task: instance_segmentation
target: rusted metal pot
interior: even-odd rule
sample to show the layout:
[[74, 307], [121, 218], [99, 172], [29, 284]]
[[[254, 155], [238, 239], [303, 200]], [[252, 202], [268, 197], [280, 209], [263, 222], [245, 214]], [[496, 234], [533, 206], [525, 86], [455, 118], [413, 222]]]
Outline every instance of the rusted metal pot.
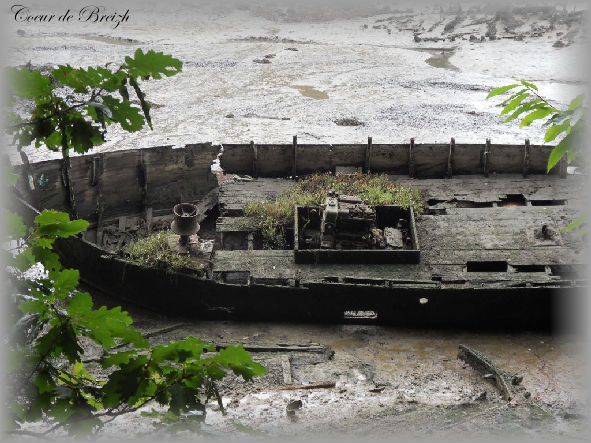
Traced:
[[171, 230], [181, 236], [181, 242], [186, 239], [182, 237], [187, 237], [199, 232], [200, 226], [197, 221], [198, 211], [197, 206], [189, 203], [182, 203], [174, 206], [173, 211], [174, 215], [174, 219], [171, 225]]

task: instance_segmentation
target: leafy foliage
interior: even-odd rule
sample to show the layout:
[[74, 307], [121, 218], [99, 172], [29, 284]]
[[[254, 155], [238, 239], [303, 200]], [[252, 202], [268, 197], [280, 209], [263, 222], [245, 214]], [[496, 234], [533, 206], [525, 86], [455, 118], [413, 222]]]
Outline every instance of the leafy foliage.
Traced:
[[[547, 128], [544, 137], [545, 142], [550, 142], [560, 138], [559, 142], [553, 149], [549, 157], [547, 165], [547, 173], [553, 168], [566, 156], [567, 163], [571, 163], [574, 159], [580, 156], [580, 150], [584, 143], [583, 134], [585, 122], [587, 118], [587, 109], [583, 106], [584, 100], [583, 94], [576, 97], [570, 102], [567, 109], [562, 110], [550, 105], [546, 99], [539, 95], [537, 86], [522, 79], [520, 82], [493, 89], [486, 98], [489, 98], [507, 93], [515, 88], [522, 87], [519, 91], [515, 92], [501, 103], [504, 107], [500, 114], [502, 116], [511, 113], [504, 121], [509, 122], [523, 115], [521, 119], [520, 127], [528, 126], [536, 120], [545, 120], [544, 124]], [[585, 217], [579, 217], [562, 231], [567, 232], [577, 229], [577, 235], [582, 235], [586, 232]]]
[[[198, 430], [205, 413], [205, 402], [214, 397], [223, 408], [216, 382], [232, 372], [247, 381], [266, 372], [242, 347], [231, 346], [216, 353], [214, 347], [193, 337], [154, 347], [133, 327], [131, 317], [119, 307], [95, 309], [91, 295], [77, 290], [80, 276], [77, 270], [63, 268], [53, 248], [56, 240], [77, 235], [89, 226], [85, 220], [71, 220], [68, 214], [47, 209], [35, 218], [34, 227], [26, 227], [21, 216], [5, 210], [2, 215], [6, 227], [5, 238], [14, 248], [7, 256], [9, 276], [15, 291], [13, 299], [15, 307], [13, 340], [8, 342], [10, 388], [8, 425], [13, 433], [32, 433], [21, 428], [25, 423], [43, 420], [50, 426], [41, 436], [63, 427], [76, 436], [98, 431], [108, 421], [122, 414], [135, 411], [154, 400], [166, 408], [166, 412], [154, 412], [154, 416], [175, 429], [186, 428]], [[181, 71], [182, 63], [169, 55], [139, 49], [118, 68], [100, 67], [76, 68], [61, 64], [48, 75], [26, 69], [7, 68], [9, 103], [14, 109], [8, 115], [10, 132], [18, 149], [33, 143], [61, 153], [66, 160], [71, 150], [82, 153], [103, 142], [108, 125], [116, 123], [129, 132], [140, 130], [146, 122], [152, 129], [150, 107], [140, 87], [140, 81], [174, 75]], [[132, 252], [139, 252], [138, 260], [154, 259], [145, 251], [157, 252], [156, 260], [162, 260], [162, 236], [135, 246]], [[103, 349], [99, 362], [106, 375], [94, 376], [83, 358], [86, 345]], [[185, 266], [182, 258], [168, 254], [168, 266]], [[130, 99], [129, 86], [136, 95], [141, 106], [135, 106]], [[26, 119], [17, 113], [19, 109], [32, 109]], [[44, 274], [37, 278], [29, 277], [34, 269]], [[16, 182], [11, 173], [11, 185]]]
[[412, 204], [418, 217], [422, 212], [424, 205], [423, 197], [417, 189], [396, 185], [389, 181], [385, 175], [369, 174], [349, 174], [338, 176], [327, 174], [317, 174], [302, 180], [297, 181], [293, 186], [276, 199], [275, 203], [261, 202], [249, 202], [245, 205], [244, 212], [247, 217], [252, 217], [262, 234], [264, 247], [271, 249], [281, 249], [287, 246], [286, 230], [293, 225], [294, 217], [294, 205], [306, 206], [323, 205], [330, 189], [334, 189], [339, 195], [354, 195], [360, 198], [370, 205], [399, 205], [406, 208]]
[[[216, 383], [230, 371], [246, 380], [265, 374], [265, 370], [240, 346], [230, 346], [216, 354], [214, 347], [194, 337], [154, 347], [133, 327], [131, 317], [119, 307], [94, 309], [90, 294], [78, 291], [79, 271], [71, 269], [63, 269], [52, 247], [57, 239], [77, 235], [89, 225], [85, 220], [69, 220], [68, 214], [47, 210], [35, 218], [35, 226], [27, 229], [20, 216], [4, 211], [5, 220], [10, 220], [8, 238], [26, 237], [27, 241], [9, 261], [13, 269], [12, 277], [19, 290], [17, 295], [18, 307], [24, 315], [15, 327], [20, 338], [10, 344], [11, 376], [19, 377], [22, 383], [13, 394], [17, 399], [9, 406], [11, 426], [17, 430], [23, 423], [47, 418], [53, 423], [48, 431], [63, 427], [73, 434], [83, 434], [100, 429], [104, 423], [100, 418], [111, 418], [124, 413], [135, 411], [152, 400], [168, 408], [165, 414], [156, 413], [170, 422], [180, 423], [191, 428], [204, 417], [204, 404], [211, 398], [217, 399], [223, 409]], [[105, 379], [95, 378], [84, 364], [82, 335], [102, 348], [101, 366], [110, 373]], [[35, 280], [27, 279], [25, 274], [37, 261], [49, 270], [43, 277]]]
[[[66, 158], [72, 150], [79, 153], [85, 153], [94, 146], [102, 144], [109, 124], [117, 123], [125, 130], [131, 132], [141, 130], [146, 122], [152, 128], [150, 107], [138, 82], [176, 75], [182, 68], [182, 62], [172, 56], [150, 50], [146, 54], [138, 48], [132, 57], [126, 57], [125, 63], [117, 68], [101, 67], [75, 68], [69, 65], [60, 65], [47, 76], [38, 71], [30, 71], [26, 68], [19, 69], [11, 67], [6, 68], [8, 91], [15, 104], [17, 99], [32, 101], [34, 108], [28, 121], [15, 112], [11, 112], [9, 118], [11, 122], [7, 130], [13, 135], [13, 141], [19, 149], [34, 142], [35, 147], [45, 146], [54, 151], [61, 151]], [[128, 85], [132, 88], [141, 106], [135, 106], [130, 100]]]

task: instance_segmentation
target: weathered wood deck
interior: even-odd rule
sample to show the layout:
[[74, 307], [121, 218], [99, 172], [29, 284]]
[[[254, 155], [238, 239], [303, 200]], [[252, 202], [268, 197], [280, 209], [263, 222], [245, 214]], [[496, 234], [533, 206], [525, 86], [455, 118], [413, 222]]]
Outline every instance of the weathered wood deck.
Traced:
[[[222, 217], [218, 219], [217, 230], [221, 234], [234, 236], [231, 246], [238, 250], [216, 250], [213, 260], [213, 275], [225, 282], [271, 281], [276, 284], [305, 286], [309, 283], [363, 282], [368, 285], [443, 288], [459, 288], [548, 286], [562, 287], [582, 284], [579, 277], [574, 279], [567, 271], [577, 271], [583, 265], [582, 242], [572, 234], [558, 232], [571, 220], [579, 215], [582, 203], [580, 199], [583, 184], [580, 176], [571, 176], [563, 180], [551, 176], [521, 177], [514, 174], [487, 178], [470, 176], [448, 179], [414, 180], [399, 176], [390, 176], [390, 180], [400, 184], [415, 186], [425, 190], [427, 199], [431, 204], [417, 225], [421, 254], [420, 264], [374, 264], [370, 266], [343, 264], [295, 264], [293, 250], [270, 251], [266, 250], [248, 250], [248, 242], [236, 239], [253, 231], [248, 218], [242, 217], [241, 209], [247, 201], [256, 200], [272, 201], [291, 184], [291, 179], [260, 178], [252, 181], [229, 182], [222, 185], [219, 198]], [[541, 231], [544, 224], [553, 235], [549, 238], [543, 237]], [[470, 207], [469, 202], [487, 203], [489, 207]]]
[[[343, 321], [344, 311], [375, 310], [378, 321], [409, 326], [547, 326], [562, 308], [583, 296], [579, 288], [588, 285], [584, 275], [583, 241], [559, 230], [581, 213], [586, 177], [566, 174], [565, 162], [546, 176], [545, 165], [552, 146], [504, 145], [417, 144], [368, 145], [298, 145], [296, 138], [291, 145], [224, 145], [220, 163], [227, 174], [249, 174], [219, 185], [210, 167], [222, 148], [205, 143], [174, 150], [168, 146], [73, 157], [69, 169], [59, 160], [21, 166], [18, 188], [22, 196], [37, 209], [50, 208], [65, 210], [91, 221], [91, 233], [83, 238], [60, 239], [55, 245], [65, 264], [80, 269], [83, 280], [117, 297], [160, 312], [200, 318], [225, 318], [284, 321]], [[419, 264], [295, 264], [293, 250], [261, 250], [251, 222], [242, 216], [245, 202], [253, 200], [272, 201], [293, 183], [290, 177], [329, 170], [334, 172], [337, 166], [355, 167], [365, 171], [389, 173], [391, 181], [425, 190], [428, 207], [416, 225], [421, 252]], [[102, 246], [100, 230], [124, 231], [140, 219], [148, 225], [169, 214], [174, 204], [185, 201], [212, 207], [219, 200], [220, 217], [216, 224], [216, 244], [211, 270], [204, 275], [179, 273], [134, 265], [111, 254]], [[66, 168], [71, 180], [62, 178]]]

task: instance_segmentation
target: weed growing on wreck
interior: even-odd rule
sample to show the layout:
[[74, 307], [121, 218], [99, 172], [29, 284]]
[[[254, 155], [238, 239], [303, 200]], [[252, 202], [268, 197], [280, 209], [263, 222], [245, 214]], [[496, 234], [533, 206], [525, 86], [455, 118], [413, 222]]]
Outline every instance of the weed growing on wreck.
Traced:
[[424, 204], [424, 197], [418, 189], [405, 186], [397, 185], [389, 181], [386, 175], [354, 173], [336, 176], [330, 173], [313, 175], [307, 178], [295, 182], [293, 186], [276, 199], [275, 203], [265, 202], [248, 202], [244, 208], [245, 216], [254, 218], [263, 238], [263, 247], [269, 249], [283, 249], [288, 246], [287, 231], [293, 226], [294, 218], [294, 206], [316, 206], [324, 204], [329, 191], [333, 189], [340, 195], [351, 195], [359, 197], [369, 205], [397, 205], [407, 208], [412, 204], [417, 218], [423, 212]]
[[148, 267], [156, 267], [163, 266], [170, 269], [190, 268], [197, 269], [201, 267], [191, 260], [189, 256], [176, 253], [172, 251], [168, 243], [169, 232], [165, 231], [161, 231], [147, 237], [139, 239], [126, 247], [124, 252], [128, 255], [131, 261], [137, 264]]

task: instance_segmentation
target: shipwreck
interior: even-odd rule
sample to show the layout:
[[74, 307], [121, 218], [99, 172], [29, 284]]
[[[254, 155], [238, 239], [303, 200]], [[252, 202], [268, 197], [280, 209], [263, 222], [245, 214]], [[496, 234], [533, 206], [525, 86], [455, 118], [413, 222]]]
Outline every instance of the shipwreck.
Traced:
[[[24, 155], [13, 203], [30, 220], [43, 208], [59, 209], [90, 222], [90, 228], [78, 237], [59, 240], [55, 245], [65, 265], [79, 269], [84, 283], [112, 296], [162, 313], [201, 319], [223, 319], [312, 322], [376, 322], [404, 326], [470, 326], [536, 327], [549, 325], [580, 297], [585, 286], [583, 240], [562, 229], [582, 213], [585, 175], [571, 172], [564, 161], [547, 174], [546, 163], [553, 146], [522, 144], [472, 144], [440, 143], [374, 144], [370, 137], [367, 144], [299, 144], [295, 136], [291, 144], [192, 144], [179, 148], [167, 146], [89, 154], [72, 158], [29, 163]], [[425, 205], [419, 216], [412, 205], [369, 205], [358, 196], [329, 191], [318, 205], [297, 205], [285, 245], [271, 249], [265, 246], [257, 226], [243, 212], [247, 202], [273, 202], [297, 180], [315, 173], [348, 174], [385, 174], [391, 182], [421, 190]], [[138, 264], [121, 253], [127, 244], [157, 232], [165, 232], [171, 251], [189, 257], [196, 266], [174, 268]]]

